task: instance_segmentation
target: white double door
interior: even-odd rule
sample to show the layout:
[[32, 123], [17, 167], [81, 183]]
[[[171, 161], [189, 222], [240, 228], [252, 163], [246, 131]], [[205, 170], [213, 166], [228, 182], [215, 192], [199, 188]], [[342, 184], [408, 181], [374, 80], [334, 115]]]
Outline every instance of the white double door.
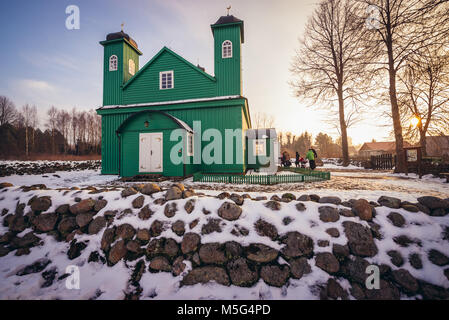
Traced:
[[139, 133], [139, 172], [163, 172], [163, 137], [162, 132], [158, 133]]

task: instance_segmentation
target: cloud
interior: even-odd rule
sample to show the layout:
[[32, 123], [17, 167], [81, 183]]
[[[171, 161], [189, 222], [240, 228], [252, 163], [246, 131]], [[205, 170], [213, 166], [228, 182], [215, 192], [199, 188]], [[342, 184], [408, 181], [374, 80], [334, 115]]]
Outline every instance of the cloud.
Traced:
[[19, 87], [21, 87], [25, 90], [29, 90], [36, 91], [34, 90], [41, 91], [50, 91], [54, 92], [56, 89], [54, 86], [49, 83], [45, 81], [40, 80], [28, 79], [23, 79], [18, 81]]
[[33, 52], [32, 54], [23, 52], [22, 51], [19, 55], [24, 61], [34, 67], [48, 70], [50, 67], [59, 71], [68, 69], [74, 71], [80, 70], [79, 64], [74, 58], [66, 54], [56, 54], [48, 55], [46, 54]]
[[28, 103], [37, 105], [41, 108], [46, 108], [53, 105], [59, 108], [71, 108], [74, 106], [91, 109], [97, 107], [100, 103], [101, 96], [97, 91], [89, 92], [81, 90], [79, 86], [73, 87], [69, 87], [59, 84], [42, 80], [30, 79], [17, 79], [9, 82], [8, 89], [9, 94], [14, 101], [19, 105]]

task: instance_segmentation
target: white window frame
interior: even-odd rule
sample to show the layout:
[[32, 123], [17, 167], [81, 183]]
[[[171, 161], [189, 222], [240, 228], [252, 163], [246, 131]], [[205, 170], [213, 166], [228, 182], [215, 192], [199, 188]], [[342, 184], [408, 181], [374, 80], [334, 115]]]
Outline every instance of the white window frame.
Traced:
[[[253, 156], [266, 156], [266, 139], [254, 139], [253, 142]], [[262, 150], [259, 151], [258, 145], [262, 145]]]
[[[159, 89], [162, 90], [173, 89], [174, 87], [174, 71], [172, 70], [168, 70], [170, 71], [164, 71], [159, 73], [160, 75]], [[162, 81], [163, 75], [168, 75], [170, 74], [171, 76], [171, 82], [172, 86], [170, 88], [166, 87], [167, 88], [162, 88]]]
[[118, 59], [117, 55], [111, 55], [109, 58], [109, 71], [117, 71], [118, 69]]
[[[222, 44], [222, 57], [223, 59], [228, 58], [232, 58], [233, 54], [233, 45], [231, 41], [229, 40], [224, 40]], [[230, 52], [230, 53], [228, 52], [229, 50]]]
[[134, 60], [130, 59], [129, 58], [128, 65], [128, 70], [129, 74], [133, 76], [133, 74], [134, 76], [136, 72], [135, 69], [135, 64]]
[[[187, 137], [186, 142], [186, 151], [187, 156], [193, 156], [194, 154], [194, 134], [189, 132], [187, 132], [186, 137]], [[190, 143], [191, 140], [191, 145]]]

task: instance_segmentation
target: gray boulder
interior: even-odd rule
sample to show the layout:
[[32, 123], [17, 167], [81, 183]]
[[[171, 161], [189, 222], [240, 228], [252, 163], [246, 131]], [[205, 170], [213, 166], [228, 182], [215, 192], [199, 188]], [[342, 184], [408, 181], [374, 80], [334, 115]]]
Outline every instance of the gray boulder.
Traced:
[[395, 209], [399, 209], [401, 206], [401, 200], [397, 198], [385, 196], [381, 196], [378, 200], [377, 202], [382, 206], [384, 206]]
[[152, 183], [147, 183], [141, 188], [140, 192], [143, 194], [147, 195], [151, 195], [154, 193], [160, 192], [161, 191], [160, 187], [156, 184]]
[[419, 203], [423, 205], [432, 210], [437, 209], [449, 209], [449, 201], [447, 200], [432, 196], [422, 196], [424, 197], [420, 197], [417, 199]]
[[270, 262], [274, 260], [278, 257], [278, 251], [268, 246], [261, 244], [252, 244], [246, 248], [247, 256], [248, 259], [255, 262], [260, 263], [266, 263]]
[[334, 274], [338, 272], [340, 268], [340, 267], [339, 263], [337, 259], [332, 253], [326, 252], [320, 252], [322, 253], [317, 253], [315, 257], [316, 266], [328, 273], [330, 274]]
[[341, 204], [342, 200], [338, 197], [332, 196], [323, 196], [325, 197], [321, 197], [318, 202], [323, 204], [328, 203], [337, 205]]
[[182, 197], [182, 191], [179, 187], [175, 186], [171, 186], [167, 191], [165, 195], [165, 200], [168, 200], [166, 201], [181, 199]]
[[58, 218], [57, 214], [55, 213], [48, 213], [46, 214], [42, 214], [33, 219], [33, 224], [36, 228], [37, 231], [44, 232], [48, 232], [54, 229], [56, 225]]
[[206, 283], [210, 281], [214, 281], [221, 285], [228, 286], [230, 285], [230, 281], [228, 276], [226, 272], [222, 267], [210, 266], [203, 266], [205, 267], [200, 267], [192, 269], [187, 275], [185, 275], [181, 282], [181, 285], [194, 285], [200, 283]]
[[242, 210], [239, 206], [234, 203], [228, 202], [224, 202], [218, 210], [218, 215], [222, 218], [231, 221], [237, 220], [240, 216], [242, 212]]
[[403, 226], [406, 222], [405, 218], [399, 213], [395, 212], [390, 212], [387, 217], [391, 222], [394, 226], [399, 227], [403, 227]]
[[34, 198], [31, 202], [30, 204], [31, 208], [34, 212], [42, 212], [46, 211], [51, 207], [52, 203], [51, 198], [48, 196], [44, 196], [42, 197]]
[[286, 245], [281, 249], [282, 254], [289, 258], [295, 258], [304, 256], [310, 258], [313, 254], [314, 243], [311, 238], [298, 232], [295, 231], [287, 233], [281, 240], [281, 242]]
[[311, 268], [306, 258], [305, 257], [301, 257], [301, 258], [291, 260], [290, 263], [290, 269], [292, 277], [296, 279], [300, 279], [305, 275], [310, 273], [311, 272]]
[[219, 243], [209, 243], [202, 245], [199, 250], [199, 255], [202, 262], [206, 264], [216, 264], [220, 265], [224, 264], [227, 260], [225, 256], [225, 253], [222, 247]]
[[97, 217], [89, 224], [88, 231], [89, 234], [98, 234], [105, 226], [106, 228], [106, 219], [102, 216], [98, 216], [100, 217]]
[[255, 270], [251, 270], [247, 262], [244, 258], [238, 258], [237, 260], [231, 261], [227, 264], [227, 268], [232, 284], [237, 285], [235, 286], [249, 287], [256, 283], [258, 279], [258, 274]]
[[435, 249], [431, 249], [428, 254], [428, 259], [434, 264], [440, 266], [444, 266], [449, 264], [449, 257], [447, 256], [441, 252]]
[[189, 232], [185, 234], [181, 243], [181, 249], [183, 254], [194, 252], [197, 250], [201, 240], [200, 236], [198, 234]]
[[358, 223], [350, 221], [344, 221], [343, 223], [344, 231], [348, 239], [348, 245], [350, 250], [352, 254], [363, 257], [373, 257], [378, 253], [378, 249], [373, 239], [372, 234], [370, 229]]
[[264, 265], [261, 269], [260, 273], [260, 277], [269, 285], [277, 287], [282, 287], [287, 281], [289, 277], [290, 272], [290, 268], [286, 265], [282, 266], [272, 265]]
[[335, 222], [339, 220], [340, 216], [337, 209], [333, 207], [329, 206], [322, 206], [318, 208], [320, 220], [324, 222]]

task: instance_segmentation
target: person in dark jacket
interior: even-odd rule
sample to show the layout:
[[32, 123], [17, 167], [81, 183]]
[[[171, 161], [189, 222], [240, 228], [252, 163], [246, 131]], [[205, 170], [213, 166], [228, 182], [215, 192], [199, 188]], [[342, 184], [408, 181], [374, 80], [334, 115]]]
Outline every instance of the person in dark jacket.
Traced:
[[290, 167], [292, 164], [290, 160], [290, 156], [289, 155], [285, 150], [282, 155], [281, 162], [282, 166], [286, 167]]
[[295, 166], [298, 167], [300, 163], [300, 155], [296, 150], [295, 161]]
[[281, 166], [285, 166], [285, 164], [286, 158], [284, 152], [281, 157]]

